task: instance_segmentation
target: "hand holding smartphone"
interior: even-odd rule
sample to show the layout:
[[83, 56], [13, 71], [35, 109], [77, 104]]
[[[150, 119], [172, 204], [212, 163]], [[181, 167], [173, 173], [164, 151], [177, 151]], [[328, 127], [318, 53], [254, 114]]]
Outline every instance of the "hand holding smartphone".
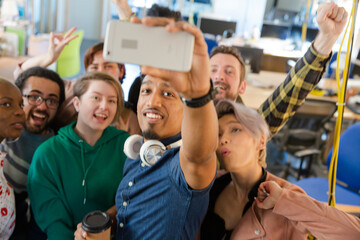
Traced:
[[103, 54], [104, 58], [108, 61], [123, 63], [129, 63], [182, 72], [188, 72], [191, 68], [194, 45], [194, 36], [186, 31], [172, 33], [168, 32], [163, 26], [148, 26], [141, 24], [137, 24], [121, 21], [110, 21], [107, 26]]
[[[176, 22], [169, 18], [152, 17], [140, 19], [132, 19], [136, 24], [132, 23], [115, 21], [115, 25], [111, 22], [108, 26], [104, 49], [104, 58], [109, 61], [140, 64], [142, 73], [154, 77], [161, 78], [169, 82], [176, 91], [184, 98], [189, 99], [201, 97], [208, 93], [210, 88], [210, 68], [209, 57], [206, 43], [201, 31], [194, 26], [182, 21]], [[176, 54], [170, 54], [176, 48]], [[167, 51], [170, 45], [171, 52]], [[124, 49], [121, 44], [125, 45]]]

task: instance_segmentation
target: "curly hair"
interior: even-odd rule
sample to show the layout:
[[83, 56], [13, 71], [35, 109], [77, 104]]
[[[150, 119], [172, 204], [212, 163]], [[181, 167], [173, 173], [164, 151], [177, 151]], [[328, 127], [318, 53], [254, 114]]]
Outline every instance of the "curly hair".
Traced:
[[182, 20], [182, 17], [180, 12], [178, 11], [173, 11], [166, 7], [159, 6], [158, 4], [153, 4], [147, 11], [146, 15], [152, 17], [165, 17], [175, 19], [173, 20], [178, 21]]
[[64, 82], [57, 73], [51, 70], [45, 68], [39, 67], [33, 67], [26, 70], [20, 74], [17, 78], [15, 82], [15, 85], [22, 91], [28, 79], [33, 76], [47, 79], [57, 83], [59, 86], [60, 90], [59, 103], [59, 108], [65, 99], [65, 87]]

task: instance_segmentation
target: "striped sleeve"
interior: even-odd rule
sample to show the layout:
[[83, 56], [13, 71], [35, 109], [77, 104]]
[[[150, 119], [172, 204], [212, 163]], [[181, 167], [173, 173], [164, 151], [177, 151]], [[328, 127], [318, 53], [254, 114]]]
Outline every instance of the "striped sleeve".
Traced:
[[8, 145], [5, 139], [0, 145], [0, 151], [2, 151], [7, 152], [6, 159], [4, 162], [3, 171], [4, 169], [4, 175], [9, 183], [11, 184], [13, 188], [16, 193], [26, 192], [27, 191], [26, 187], [28, 168], [29, 170], [30, 163], [26, 162], [22, 157], [17, 155], [12, 148], [8, 146]]
[[319, 55], [311, 44], [311, 46], [302, 58], [298, 60], [295, 66], [289, 72], [285, 80], [264, 102], [257, 111], [261, 114], [268, 124], [271, 132], [271, 136], [275, 135], [283, 126], [302, 104], [310, 91], [314, 89], [316, 85], [320, 80], [325, 70], [327, 64], [331, 57], [331, 53], [329, 56]]

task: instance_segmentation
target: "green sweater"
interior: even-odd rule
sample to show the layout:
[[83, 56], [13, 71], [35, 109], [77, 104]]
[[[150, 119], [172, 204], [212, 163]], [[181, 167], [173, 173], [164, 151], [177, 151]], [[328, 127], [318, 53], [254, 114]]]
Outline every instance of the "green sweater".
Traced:
[[32, 210], [36, 221], [39, 226], [48, 236], [49, 240], [59, 239], [60, 240], [74, 239], [74, 232], [78, 223], [82, 221], [83, 217], [89, 212], [96, 210], [106, 211], [115, 204], [115, 196], [117, 188], [123, 176], [123, 168], [126, 157], [123, 151], [124, 142], [129, 135], [127, 132], [111, 127], [106, 128], [103, 134], [94, 146], [91, 146], [84, 141], [75, 133], [73, 129], [75, 122], [60, 129], [59, 134], [49, 139], [39, 146], [34, 155], [28, 174], [27, 186]]

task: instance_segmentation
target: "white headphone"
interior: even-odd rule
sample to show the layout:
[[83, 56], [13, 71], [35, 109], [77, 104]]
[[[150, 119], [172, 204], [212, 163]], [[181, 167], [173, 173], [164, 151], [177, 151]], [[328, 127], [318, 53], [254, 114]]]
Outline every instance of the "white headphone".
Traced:
[[168, 149], [169, 151], [171, 148], [180, 147], [182, 142], [181, 139], [167, 146], [166, 146], [161, 142], [157, 140], [149, 140], [143, 143], [143, 137], [139, 135], [135, 134], [128, 138], [125, 142], [124, 147], [124, 152], [128, 158], [136, 160], [140, 155], [141, 162], [148, 166], [154, 165], [164, 154]]

